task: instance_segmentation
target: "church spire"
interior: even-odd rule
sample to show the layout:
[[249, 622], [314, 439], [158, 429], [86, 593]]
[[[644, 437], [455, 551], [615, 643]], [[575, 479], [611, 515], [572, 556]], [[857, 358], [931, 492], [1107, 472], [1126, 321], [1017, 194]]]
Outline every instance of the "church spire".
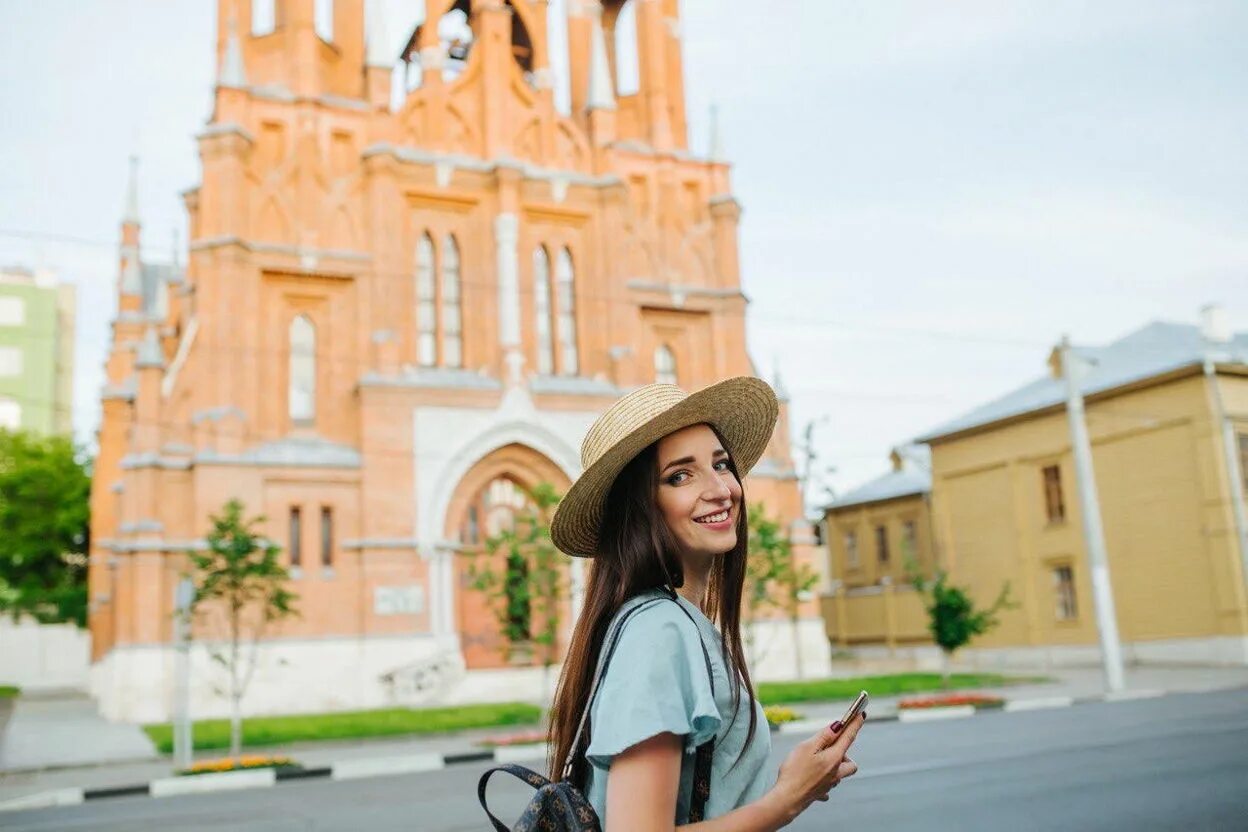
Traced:
[[708, 149], [708, 159], [713, 162], [724, 162], [726, 157], [723, 146], [717, 105], [712, 104], [710, 110], [710, 123]]
[[137, 182], [139, 158], [133, 155], [129, 159], [129, 171], [125, 201], [124, 211], [122, 219], [123, 224], [140, 225], [138, 205], [138, 187]]
[[588, 110], [614, 110], [616, 106], [601, 17], [601, 8], [592, 13], [591, 56], [589, 79], [589, 93], [587, 105]]
[[228, 34], [218, 82], [220, 87], [243, 88], [247, 84], [241, 48], [238, 37], [235, 17], [231, 14], [228, 25]]

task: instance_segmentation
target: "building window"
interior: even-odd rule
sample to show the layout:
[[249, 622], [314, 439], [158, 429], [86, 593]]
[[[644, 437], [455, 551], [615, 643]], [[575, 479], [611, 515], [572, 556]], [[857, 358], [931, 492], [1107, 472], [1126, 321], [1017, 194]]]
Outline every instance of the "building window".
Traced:
[[316, 33], [321, 39], [327, 42], [332, 42], [334, 38], [334, 0], [315, 0], [314, 7], [314, 25]]
[[1237, 434], [1240, 472], [1242, 479], [1243, 491], [1246, 498], [1248, 498], [1248, 434]]
[[677, 374], [676, 361], [673, 351], [665, 344], [660, 344], [655, 351], [655, 379], [656, 383], [677, 384]]
[[622, 96], [636, 94], [640, 88], [638, 59], [639, 47], [635, 2], [625, 2], [620, 8], [613, 25], [613, 49], [615, 66], [616, 96]]
[[565, 248], [558, 253], [555, 274], [557, 290], [557, 337], [559, 346], [560, 362], [559, 372], [564, 375], [576, 375], [578, 371], [578, 352], [577, 348], [574, 288], [574, 268], [569, 250]]
[[290, 508], [288, 538], [289, 536], [288, 546], [290, 561], [290, 566], [298, 568], [301, 564], [302, 555], [301, 516], [301, 508], [296, 506]]
[[845, 532], [844, 538], [847, 566], [856, 568], [859, 564], [858, 539], [855, 531]]
[[332, 508], [324, 505], [321, 509], [321, 566], [332, 566], [333, 560], [333, 521]]
[[315, 417], [316, 377], [316, 344], [315, 327], [306, 315], [300, 315], [293, 319], [289, 329], [289, 416], [293, 422], [311, 422]]
[[1053, 568], [1053, 573], [1055, 600], [1055, 613], [1057, 621], [1069, 621], [1077, 618], [1077, 605], [1072, 566], [1064, 565]]
[[441, 303], [442, 307], [442, 362], [445, 367], [462, 367], [462, 325], [460, 299], [461, 279], [461, 270], [459, 250], [453, 235], [447, 235], [441, 255], [442, 269]]
[[17, 401], [11, 398], [4, 397], [0, 397], [0, 429], [17, 430], [21, 429], [21, 406]]
[[550, 287], [550, 263], [545, 247], [539, 245], [533, 252], [533, 272], [536, 324], [535, 329], [538, 356], [538, 373], [546, 375], [553, 374], [553, 353]]
[[878, 562], [882, 565], [886, 565], [889, 561], [889, 550], [887, 528], [885, 525], [879, 525], [875, 527], [875, 536], [876, 550]]
[[23, 371], [23, 354], [21, 348], [14, 346], [5, 346], [0, 348], [0, 377], [13, 377], [20, 376]]
[[905, 520], [902, 525], [902, 532], [901, 536], [900, 547], [903, 563], [915, 561], [917, 551], [917, 528], [915, 520]]
[[23, 326], [25, 322], [25, 301], [22, 297], [10, 296], [0, 296], [0, 326]]
[[1046, 517], [1049, 523], [1056, 523], [1065, 521], [1065, 512], [1060, 473], [1060, 467], [1056, 465], [1045, 466], [1042, 471], [1046, 513]]
[[251, 7], [252, 14], [251, 25], [251, 35], [256, 36], [262, 36], [272, 33], [276, 27], [276, 0], [252, 0]]
[[432, 239], [426, 234], [420, 238], [417, 247], [417, 341], [418, 363], [422, 366], [433, 367], [436, 363], [436, 290], [434, 276], [434, 249]]

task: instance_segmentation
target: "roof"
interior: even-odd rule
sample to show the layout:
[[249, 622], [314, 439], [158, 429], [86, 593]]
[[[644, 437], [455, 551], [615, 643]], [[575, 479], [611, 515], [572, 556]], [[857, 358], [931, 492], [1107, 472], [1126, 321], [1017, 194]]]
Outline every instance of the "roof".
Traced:
[[167, 295], [164, 290], [170, 284], [182, 283], [183, 279], [182, 270], [175, 264], [149, 263], [143, 262], [141, 266], [141, 288], [144, 312], [152, 318], [162, 321], [167, 312]]
[[825, 509], [833, 510], [880, 502], [897, 498], [925, 494], [931, 491], [930, 450], [926, 445], [907, 445], [895, 449], [893, 453], [894, 470], [857, 487], [833, 500]]
[[[1187, 367], [1202, 364], [1207, 356], [1218, 363], [1248, 364], [1248, 332], [1233, 333], [1225, 342], [1208, 342], [1198, 326], [1158, 321], [1149, 324], [1103, 347], [1074, 346], [1073, 352], [1089, 364], [1088, 372], [1079, 380], [1079, 387], [1085, 396], [1145, 380]], [[1066, 397], [1064, 379], [1045, 375], [999, 398], [978, 407], [925, 433], [915, 441], [927, 443], [961, 432], [1062, 404]]]

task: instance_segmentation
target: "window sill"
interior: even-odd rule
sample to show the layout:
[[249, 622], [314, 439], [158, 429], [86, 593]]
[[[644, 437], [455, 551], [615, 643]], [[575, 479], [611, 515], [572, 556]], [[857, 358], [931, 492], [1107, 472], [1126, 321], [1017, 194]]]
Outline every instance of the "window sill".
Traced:
[[292, 566], [288, 568], [288, 573], [291, 579], [298, 580], [302, 579], [305, 576], [302, 568], [298, 566]]
[[336, 572], [333, 566], [326, 565], [321, 568], [320, 577], [324, 580], [333, 580], [336, 576]]

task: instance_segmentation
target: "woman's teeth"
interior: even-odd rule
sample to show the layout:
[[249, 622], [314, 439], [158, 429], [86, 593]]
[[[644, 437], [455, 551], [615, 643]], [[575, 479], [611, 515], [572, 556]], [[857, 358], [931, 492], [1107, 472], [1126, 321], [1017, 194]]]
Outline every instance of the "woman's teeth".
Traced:
[[713, 515], [709, 515], [699, 518], [695, 518], [695, 522], [706, 524], [714, 524], [722, 522], [728, 518], [729, 512], [728, 510], [724, 510]]

